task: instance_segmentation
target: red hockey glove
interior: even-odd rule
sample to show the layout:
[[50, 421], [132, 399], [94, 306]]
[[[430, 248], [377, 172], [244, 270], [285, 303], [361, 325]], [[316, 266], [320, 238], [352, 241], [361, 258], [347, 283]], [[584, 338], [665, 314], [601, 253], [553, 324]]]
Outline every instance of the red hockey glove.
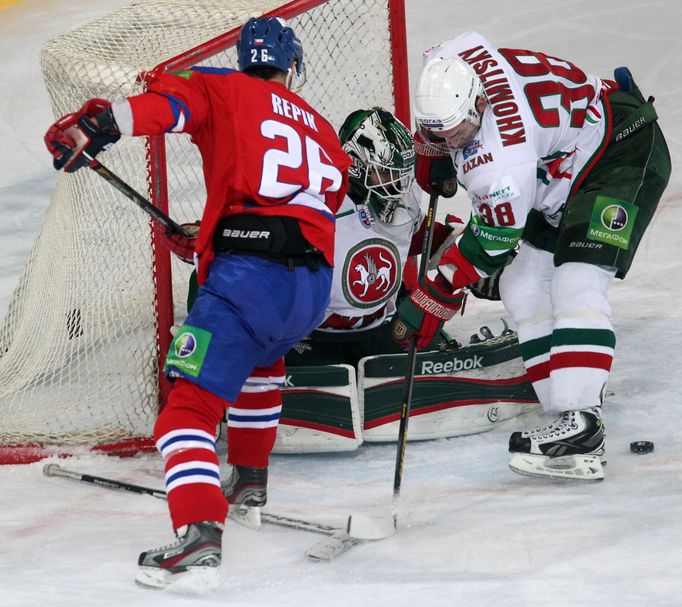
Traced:
[[393, 339], [403, 347], [407, 347], [414, 336], [417, 340], [417, 348], [422, 349], [428, 346], [433, 340], [446, 321], [450, 319], [462, 308], [465, 293], [461, 290], [452, 293], [446, 280], [439, 275], [434, 281], [428, 280], [419, 282], [420, 284], [400, 306], [396, 318], [393, 323], [392, 334]]
[[456, 171], [451, 158], [447, 144], [444, 139], [439, 138], [425, 130], [421, 129], [414, 133], [416, 161], [415, 176], [418, 183], [425, 192], [430, 193], [434, 192], [446, 198], [453, 197], [457, 190], [457, 184]]
[[101, 151], [107, 149], [119, 140], [121, 134], [112, 115], [110, 102], [100, 99], [90, 99], [78, 111], [64, 116], [54, 123], [48, 130], [44, 138], [47, 148], [54, 157], [53, 162], [55, 169], [59, 170], [63, 168], [65, 172], [73, 172], [89, 164], [91, 160], [85, 157], [84, 153], [93, 158]]
[[163, 245], [167, 248], [177, 257], [185, 263], [194, 264], [194, 253], [196, 240], [201, 222], [197, 221], [193, 223], [185, 223], [181, 226], [193, 235], [189, 237], [177, 234], [167, 231], [162, 234], [161, 238]]

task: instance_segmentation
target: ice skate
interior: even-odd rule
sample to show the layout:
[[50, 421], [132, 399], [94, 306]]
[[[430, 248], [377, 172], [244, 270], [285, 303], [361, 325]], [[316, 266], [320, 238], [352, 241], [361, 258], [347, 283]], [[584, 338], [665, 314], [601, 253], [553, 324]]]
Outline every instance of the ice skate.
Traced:
[[138, 561], [140, 569], [135, 581], [140, 585], [157, 589], [164, 588], [181, 580], [192, 578], [190, 584], [198, 591], [215, 588], [218, 584], [218, 573], [221, 560], [221, 543], [223, 526], [214, 522], [200, 522], [184, 526], [176, 531], [176, 542], [140, 553]]
[[526, 432], [515, 432], [511, 435], [509, 443], [510, 458], [509, 466], [514, 472], [529, 476], [565, 480], [596, 481], [604, 479], [603, 469], [605, 446], [605, 432], [599, 407], [566, 412], [545, 427]]
[[231, 477], [222, 485], [223, 492], [230, 505], [230, 517], [240, 523], [252, 528], [258, 528], [261, 523], [260, 510], [267, 502], [267, 487], [268, 469], [252, 467], [233, 465]]

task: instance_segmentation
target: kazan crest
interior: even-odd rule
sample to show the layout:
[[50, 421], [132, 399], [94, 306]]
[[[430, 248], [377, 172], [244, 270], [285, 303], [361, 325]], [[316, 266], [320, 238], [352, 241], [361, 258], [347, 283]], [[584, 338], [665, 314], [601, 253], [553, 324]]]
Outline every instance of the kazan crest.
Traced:
[[347, 255], [343, 269], [343, 290], [345, 298], [353, 307], [364, 308], [373, 307], [390, 299], [399, 289], [402, 277], [402, 269], [399, 252], [394, 244], [382, 239], [373, 239], [363, 241], [351, 249]]

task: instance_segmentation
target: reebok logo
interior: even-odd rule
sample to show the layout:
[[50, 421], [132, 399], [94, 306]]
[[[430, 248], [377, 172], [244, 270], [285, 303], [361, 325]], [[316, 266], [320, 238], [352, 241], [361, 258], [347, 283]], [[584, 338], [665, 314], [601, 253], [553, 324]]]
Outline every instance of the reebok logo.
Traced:
[[472, 358], [460, 359], [456, 357], [449, 361], [443, 362], [426, 361], [422, 362], [421, 371], [422, 375], [449, 373], [455, 371], [469, 370], [482, 368], [483, 356], [474, 355]]

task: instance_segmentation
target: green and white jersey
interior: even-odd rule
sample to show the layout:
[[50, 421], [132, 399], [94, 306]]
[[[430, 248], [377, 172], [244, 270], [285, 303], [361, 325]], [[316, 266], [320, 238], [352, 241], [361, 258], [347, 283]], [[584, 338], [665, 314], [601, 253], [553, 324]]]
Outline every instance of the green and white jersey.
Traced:
[[573, 187], [580, 182], [605, 146], [608, 129], [607, 111], [602, 96], [605, 86], [597, 76], [588, 75], [568, 61], [533, 51], [493, 47], [490, 42], [477, 33], [468, 32], [424, 52], [425, 61], [434, 57], [450, 58], [458, 56], [471, 65], [481, 80], [488, 102], [483, 114], [481, 126], [473, 141], [463, 148], [451, 151], [459, 180], [467, 192], [473, 206], [473, 215], [458, 244], [462, 253], [482, 275], [488, 275], [503, 263], [509, 251], [516, 246], [531, 209], [539, 210], [551, 225], [558, 226], [566, 202]]
[[416, 184], [398, 207], [390, 224], [379, 221], [372, 209], [366, 205], [356, 205], [347, 195], [336, 216], [334, 267], [331, 297], [326, 317], [319, 331], [344, 332], [365, 330], [380, 325], [395, 309], [395, 303], [400, 286], [412, 239], [419, 227], [423, 218], [420, 206], [421, 190]]

